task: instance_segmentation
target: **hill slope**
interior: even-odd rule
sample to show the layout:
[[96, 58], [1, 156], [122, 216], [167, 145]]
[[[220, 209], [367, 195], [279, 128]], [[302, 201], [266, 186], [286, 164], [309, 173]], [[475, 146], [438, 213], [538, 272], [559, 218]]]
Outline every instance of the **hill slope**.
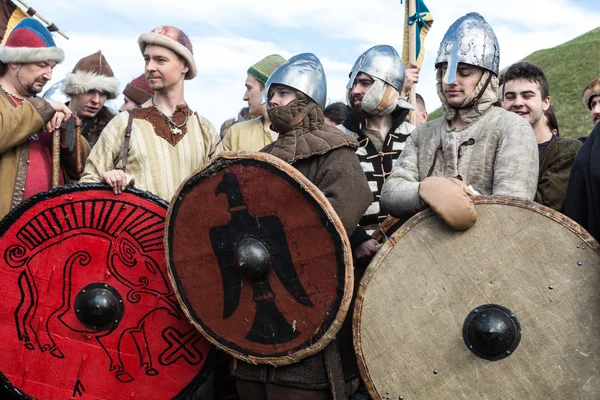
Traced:
[[[600, 27], [589, 32], [570, 41], [550, 49], [539, 50], [528, 56], [523, 60], [539, 65], [544, 71], [550, 85], [550, 92], [553, 106], [557, 115], [561, 136], [575, 138], [589, 135], [593, 127], [589, 111], [583, 105], [581, 101], [581, 93], [593, 78], [600, 77], [600, 60], [597, 55], [600, 54]], [[442, 111], [440, 107], [429, 115], [431, 120], [442, 116]]]

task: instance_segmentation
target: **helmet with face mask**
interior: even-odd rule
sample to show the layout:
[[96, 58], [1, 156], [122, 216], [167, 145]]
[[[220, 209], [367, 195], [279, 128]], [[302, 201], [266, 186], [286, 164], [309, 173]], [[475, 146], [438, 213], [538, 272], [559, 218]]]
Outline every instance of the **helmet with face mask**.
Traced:
[[387, 45], [377, 45], [364, 52], [357, 60], [353, 66], [347, 86], [348, 92], [348, 103], [350, 104], [351, 91], [358, 75], [364, 73], [370, 76], [374, 82], [364, 94], [361, 104], [361, 108], [367, 113], [371, 115], [386, 115], [392, 113], [398, 105], [403, 108], [414, 109], [409, 103], [399, 97], [403, 89], [405, 74], [404, 67], [400, 56], [396, 50], [391, 46]]
[[325, 108], [327, 96], [327, 88], [326, 77], [320, 60], [313, 53], [302, 53], [291, 58], [278, 67], [271, 75], [266, 83], [260, 104], [265, 104], [268, 100], [269, 90], [272, 85], [280, 84], [290, 87], [303, 93], [318, 104], [323, 109]]
[[497, 38], [492, 28], [480, 14], [476, 13], [470, 13], [455, 21], [448, 30], [442, 40], [435, 63], [437, 69], [441, 63], [447, 63], [447, 69], [442, 79], [444, 83], [451, 84], [456, 81], [456, 75], [458, 63], [464, 63], [482, 68], [491, 72], [497, 76], [499, 72], [500, 48]]

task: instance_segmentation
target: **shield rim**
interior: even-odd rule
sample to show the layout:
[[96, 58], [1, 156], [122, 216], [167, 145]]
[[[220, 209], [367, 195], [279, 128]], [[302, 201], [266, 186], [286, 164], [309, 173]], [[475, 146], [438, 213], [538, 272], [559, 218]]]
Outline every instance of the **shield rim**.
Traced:
[[344, 292], [338, 309], [332, 323], [321, 336], [321, 338], [309, 346], [283, 356], [272, 357], [268, 356], [264, 357], [244, 354], [225, 345], [213, 337], [193, 318], [192, 313], [183, 301], [177, 278], [174, 273], [174, 268], [171, 264], [168, 237], [175, 203], [172, 199], [169, 205], [165, 225], [164, 243], [168, 276], [183, 312], [194, 327], [214, 346], [239, 360], [252, 364], [263, 364], [277, 366], [289, 365], [320, 352], [333, 340], [341, 328], [349, 310], [352, 299], [354, 279], [352, 252], [348, 236], [338, 215], [323, 193], [311, 182], [292, 166], [281, 159], [266, 153], [247, 151], [224, 151], [197, 169], [181, 183], [174, 195], [173, 200], [178, 197], [186, 184], [199, 173], [211, 167], [219, 160], [251, 160], [264, 162], [278, 169], [305, 188], [306, 192], [318, 202], [330, 221], [332, 221], [341, 240], [343, 255], [345, 262], [345, 283]]
[[[16, 206], [0, 220], [0, 237], [4, 235], [11, 226], [23, 215], [41, 201], [50, 200], [54, 198], [76, 192], [87, 191], [99, 191], [104, 190], [112, 194], [112, 188], [104, 183], [76, 183], [78, 184], [61, 186], [44, 192], [38, 193], [32, 196]], [[205, 383], [214, 370], [216, 359], [216, 349], [210, 348], [204, 362], [203, 366], [199, 372], [172, 400], [181, 400], [189, 398], [201, 385]], [[153, 203], [160, 207], [168, 210], [168, 203], [163, 199], [152, 193], [128, 186], [123, 192], [135, 195]], [[0, 371], [0, 385], [11, 394], [20, 399], [27, 400], [35, 400], [35, 399], [17, 387]], [[169, 267], [165, 265], [168, 273]]]
[[[360, 374], [372, 398], [383, 398], [373, 383], [365, 358], [362, 352], [361, 321], [363, 304], [365, 300], [366, 287], [375, 275], [383, 260], [399, 240], [422, 221], [436, 215], [432, 208], [427, 208], [409, 219], [392, 234], [377, 253], [367, 268], [358, 288], [354, 308], [352, 325], [354, 349]], [[538, 203], [531, 201], [509, 196], [476, 196], [472, 198], [474, 205], [496, 204], [512, 206], [531, 210], [551, 219], [568, 229], [580, 238], [593, 251], [600, 256], [600, 244], [582, 227], [564, 214]]]

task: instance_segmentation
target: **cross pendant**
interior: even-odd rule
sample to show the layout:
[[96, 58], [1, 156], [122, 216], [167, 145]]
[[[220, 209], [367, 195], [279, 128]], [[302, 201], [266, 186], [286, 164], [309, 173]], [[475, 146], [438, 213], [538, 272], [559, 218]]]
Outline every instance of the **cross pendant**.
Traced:
[[180, 128], [176, 127], [172, 127], [171, 130], [171, 132], [175, 135], [180, 135], [182, 134], [182, 130]]

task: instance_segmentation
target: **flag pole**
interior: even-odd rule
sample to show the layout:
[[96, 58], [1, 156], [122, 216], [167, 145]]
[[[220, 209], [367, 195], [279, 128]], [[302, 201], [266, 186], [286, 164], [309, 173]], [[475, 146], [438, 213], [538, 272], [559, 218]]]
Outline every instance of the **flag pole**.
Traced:
[[48, 27], [52, 27], [56, 28], [56, 32], [63, 36], [64, 38], [68, 40], [70, 38], [66, 34], [57, 28], [54, 24], [50, 22], [41, 15], [31, 7], [23, 0], [17, 0], [20, 4], [27, 8], [27, 14], [33, 16], [31, 17], [36, 16], [45, 23]]
[[[409, 26], [409, 63], [416, 64], [416, 42], [417, 22]], [[416, 107], [416, 84], [413, 84], [409, 89], [409, 100], [410, 104]], [[409, 17], [415, 15], [416, 11], [416, 0], [409, 0]], [[409, 114], [409, 121], [412, 125], [416, 125], [416, 115], [415, 110], [411, 110]]]

